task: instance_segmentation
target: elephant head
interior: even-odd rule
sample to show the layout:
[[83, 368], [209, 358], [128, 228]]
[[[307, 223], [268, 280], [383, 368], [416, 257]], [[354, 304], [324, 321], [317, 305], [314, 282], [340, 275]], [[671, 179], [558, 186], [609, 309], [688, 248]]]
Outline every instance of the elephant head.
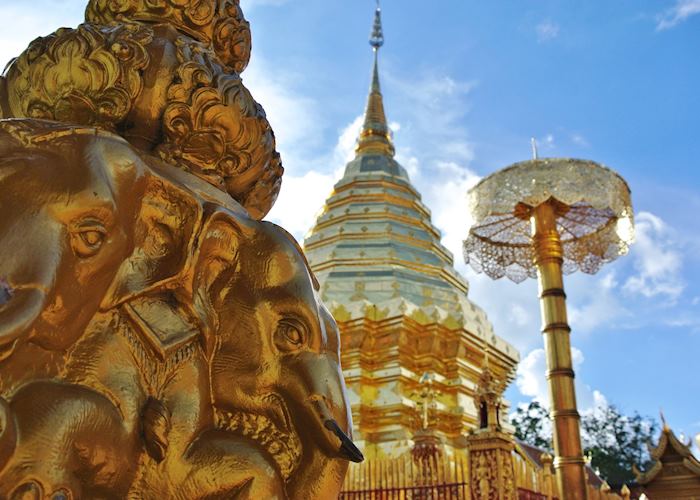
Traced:
[[30, 342], [50, 351], [64, 350], [77, 339], [97, 310], [121, 263], [131, 251], [133, 227], [146, 184], [146, 165], [124, 140], [94, 129], [33, 120], [2, 120], [0, 126], [0, 283], [0, 360], [9, 357], [19, 340]]
[[317, 293], [318, 285], [299, 246], [289, 234], [271, 223], [213, 216], [203, 232], [195, 284], [199, 303], [214, 313], [211, 325], [213, 340], [210, 355], [210, 372], [212, 400], [217, 411], [219, 426], [258, 441], [274, 458], [284, 478], [291, 498], [336, 498], [349, 460], [362, 461], [362, 455], [347, 436], [352, 426], [340, 364], [338, 328], [327, 310], [320, 302]]
[[[203, 199], [218, 203], [223, 194], [196, 178], [136, 152], [128, 143], [107, 133], [49, 122], [27, 121], [0, 121], [0, 209], [6, 213], [0, 219], [0, 344], [6, 356], [0, 367], [0, 388], [9, 401], [0, 400], [0, 488], [12, 488], [26, 479], [50, 488], [62, 484], [74, 491], [113, 491], [118, 498], [126, 496], [143, 445], [139, 417], [148, 392], [122, 327], [152, 343], [156, 356], [200, 335], [183, 278], [194, 248], [194, 238], [201, 226]], [[209, 401], [209, 387], [206, 381], [186, 396]], [[29, 465], [23, 460], [28, 456], [42, 458]], [[56, 357], [56, 366], [46, 367], [46, 360]], [[167, 364], [154, 358], [154, 365]]]

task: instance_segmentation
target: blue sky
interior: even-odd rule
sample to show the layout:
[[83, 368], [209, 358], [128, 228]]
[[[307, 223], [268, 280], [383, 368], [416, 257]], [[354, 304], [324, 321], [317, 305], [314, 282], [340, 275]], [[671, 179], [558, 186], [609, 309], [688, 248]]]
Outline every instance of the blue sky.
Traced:
[[[572, 275], [566, 280], [573, 331], [580, 407], [588, 410], [604, 399], [626, 410], [656, 416], [661, 407], [674, 430], [690, 435], [700, 433], [700, 284], [700, 63], [700, 0], [601, 0], [582, 2], [563, 0], [435, 1], [383, 0], [386, 44], [381, 53], [381, 72], [387, 112], [394, 128], [398, 159], [406, 166], [444, 235], [444, 243], [455, 253], [457, 265], [471, 283], [470, 298], [486, 310], [498, 333], [519, 347], [523, 359], [517, 380], [506, 394], [515, 403], [546, 397], [536, 286], [532, 280], [519, 285], [474, 274], [461, 261], [461, 241], [469, 229], [465, 193], [479, 178], [530, 155], [529, 137], [537, 137], [541, 156], [580, 157], [602, 162], [617, 170], [631, 184], [639, 234], [630, 254], [603, 268], [596, 276]], [[369, 84], [371, 53], [367, 43], [374, 6], [373, 0], [241, 0], [254, 35], [253, 60], [243, 79], [265, 108], [276, 131], [287, 172], [282, 195], [271, 216], [302, 238], [352, 152]], [[32, 2], [0, 0], [0, 18], [6, 23], [0, 35], [0, 59], [8, 60], [37, 36], [81, 22], [83, 0], [36, 0]]]

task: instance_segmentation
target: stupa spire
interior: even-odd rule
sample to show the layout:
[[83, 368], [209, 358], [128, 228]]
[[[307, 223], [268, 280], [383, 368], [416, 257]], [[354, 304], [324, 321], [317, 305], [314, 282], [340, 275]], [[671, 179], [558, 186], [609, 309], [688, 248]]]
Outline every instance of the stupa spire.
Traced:
[[378, 59], [379, 49], [384, 45], [384, 39], [379, 0], [377, 0], [373, 27], [370, 39], [370, 44], [374, 53], [374, 61], [372, 78], [363, 127], [361, 132], [356, 150], [358, 154], [367, 153], [381, 153], [393, 156], [395, 151], [392, 142], [384, 108], [379, 78]]

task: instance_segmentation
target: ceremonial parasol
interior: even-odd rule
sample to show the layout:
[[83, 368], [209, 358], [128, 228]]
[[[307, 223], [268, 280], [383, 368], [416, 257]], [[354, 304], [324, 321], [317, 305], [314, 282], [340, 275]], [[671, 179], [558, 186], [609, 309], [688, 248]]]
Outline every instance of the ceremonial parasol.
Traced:
[[590, 274], [597, 272], [602, 265], [626, 253], [634, 237], [633, 213], [629, 189], [623, 178], [608, 168], [591, 161], [560, 158], [537, 158], [535, 149], [535, 159], [514, 164], [487, 177], [469, 191], [469, 199], [473, 224], [464, 243], [465, 260], [478, 272], [483, 272], [495, 280], [505, 276], [518, 283], [529, 277], [538, 279], [550, 394], [554, 433], [555, 467], [563, 500], [586, 498], [586, 476], [574, 387], [574, 378], [563, 279], [563, 274], [580, 270]]

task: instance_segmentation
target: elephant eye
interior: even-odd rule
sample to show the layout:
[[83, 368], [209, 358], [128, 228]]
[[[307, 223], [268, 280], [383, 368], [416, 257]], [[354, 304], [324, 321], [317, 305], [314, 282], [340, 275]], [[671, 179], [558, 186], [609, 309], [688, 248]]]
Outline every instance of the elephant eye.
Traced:
[[278, 348], [283, 351], [292, 351], [301, 348], [306, 342], [306, 336], [305, 329], [299, 321], [293, 319], [285, 318], [278, 323], [277, 330], [275, 334], [275, 342]]
[[103, 238], [103, 234], [97, 231], [89, 231], [81, 233], [81, 237], [86, 245], [91, 246], [96, 246], [101, 242]]
[[73, 235], [72, 233], [71, 241], [73, 249], [76, 255], [83, 258], [91, 257], [98, 253], [103, 244], [106, 237], [106, 232], [102, 226], [91, 226], [89, 227], [80, 227]]

